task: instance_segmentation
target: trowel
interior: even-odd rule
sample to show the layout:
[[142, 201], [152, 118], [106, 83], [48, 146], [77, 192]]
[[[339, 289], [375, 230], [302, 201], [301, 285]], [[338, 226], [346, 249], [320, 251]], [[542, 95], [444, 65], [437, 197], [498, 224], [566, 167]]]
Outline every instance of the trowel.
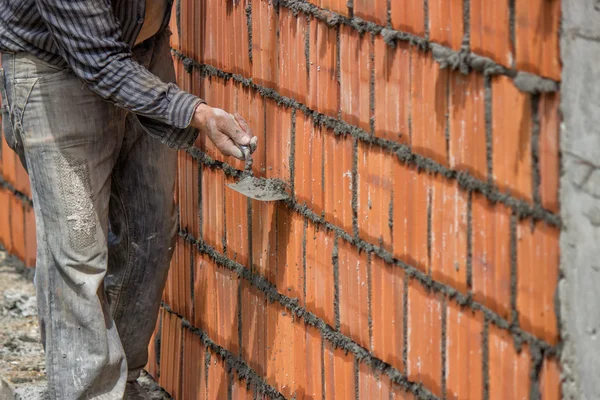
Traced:
[[228, 187], [247, 197], [261, 201], [276, 201], [288, 199], [289, 197], [288, 193], [284, 190], [284, 184], [279, 180], [255, 177], [252, 170], [252, 165], [253, 161], [250, 149], [248, 146], [239, 146], [245, 158], [245, 168], [240, 181], [232, 184], [227, 184]]

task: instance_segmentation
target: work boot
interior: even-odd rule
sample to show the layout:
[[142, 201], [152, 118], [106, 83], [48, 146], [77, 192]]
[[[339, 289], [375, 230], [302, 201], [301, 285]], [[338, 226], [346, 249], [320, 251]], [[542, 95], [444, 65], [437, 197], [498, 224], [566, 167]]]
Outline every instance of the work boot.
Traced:
[[150, 396], [142, 386], [136, 381], [131, 381], [126, 384], [124, 400], [151, 400]]

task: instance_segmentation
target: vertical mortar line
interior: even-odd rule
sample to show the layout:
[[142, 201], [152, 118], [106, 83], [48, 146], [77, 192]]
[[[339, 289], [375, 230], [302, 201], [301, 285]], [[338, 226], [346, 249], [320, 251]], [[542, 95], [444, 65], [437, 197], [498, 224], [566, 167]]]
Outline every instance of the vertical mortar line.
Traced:
[[[222, 245], [223, 247], [223, 253], [226, 257], [227, 255], [227, 220], [226, 216], [227, 216], [226, 210], [227, 200], [227, 194], [225, 191], [225, 187], [224, 185], [222, 189], [224, 202], [222, 209], [223, 227]], [[226, 179], [226, 176], [224, 172], [222, 172], [224, 176], [224, 179]]]
[[336, 330], [340, 330], [341, 325], [340, 320], [339, 297], [339, 237], [337, 233], [335, 235], [332, 253], [332, 259], [334, 278], [334, 304], [335, 326]]
[[429, 1], [427, 0], [423, 0], [424, 12], [424, 36], [426, 40], [429, 40], [430, 34], [430, 29], [429, 24], [430, 26], [429, 15]]
[[373, 349], [373, 324], [372, 301], [372, 253], [367, 253], [367, 280], [368, 296], [367, 300], [368, 304], [368, 318], [369, 340], [369, 350]]
[[392, 28], [391, 13], [391, 4], [392, 0], [387, 0], [386, 7], [386, 27], [390, 29]]
[[184, 376], [183, 372], [184, 360], [184, 334], [185, 328], [184, 328], [181, 320], [179, 320], [179, 324], [181, 325], [180, 342], [180, 356], [179, 369], [180, 373], [179, 380], [179, 389], [183, 388]]
[[227, 384], [228, 382], [227, 389], [228, 389], [227, 396], [227, 400], [233, 400], [232, 394], [233, 388], [233, 372], [231, 369], [227, 374]]
[[306, 24], [305, 41], [305, 49], [306, 67], [307, 81], [310, 84], [310, 58], [310, 24], [311, 20], [309, 15], [306, 15], [307, 25]]
[[359, 376], [360, 365], [359, 361], [355, 356], [354, 358], [354, 384], [355, 396], [355, 400], [361, 400], [360, 397]]
[[176, 14], [176, 27], [178, 35], [178, 38], [181, 38], [181, 0], [176, 0], [176, 6], [175, 4]]
[[535, 205], [542, 207], [541, 202], [540, 186], [541, 184], [541, 173], [539, 163], [540, 119], [538, 109], [539, 111], [540, 96], [539, 94], [531, 95], [531, 107], [532, 125], [531, 148], [532, 170], [532, 186], [533, 200]]
[[352, 225], [354, 239], [359, 237], [358, 216], [358, 139], [353, 137], [353, 145], [352, 168], [352, 205]]
[[467, 50], [465, 51], [470, 51], [470, 0], [463, 0], [463, 30], [462, 49]]
[[194, 247], [191, 247], [190, 256], [190, 285], [191, 307], [191, 311], [192, 321], [195, 321], [195, 265], [195, 252]]
[[375, 56], [374, 52], [375, 40], [375, 34], [371, 32], [370, 37], [370, 47], [369, 58], [370, 66], [369, 64], [370, 72], [370, 125], [371, 135], [375, 136], [375, 109], [376, 105], [375, 90]]
[[326, 400], [326, 392], [325, 371], [325, 340], [321, 334], [321, 365], [322, 395], [322, 400]]
[[208, 396], [209, 390], [209, 372], [211, 357], [210, 350], [207, 345], [205, 348], [205, 361], [204, 359], [205, 365], [205, 392]]
[[252, 63], [253, 59], [253, 45], [252, 22], [252, 1], [249, 1], [247, 6], [245, 10], [247, 22], [248, 42], [248, 52], [250, 63]]
[[541, 371], [543, 364], [544, 357], [542, 349], [535, 343], [530, 346], [531, 356], [530, 383], [530, 391], [529, 400], [541, 400], [540, 385], [539, 379]]
[[447, 381], [446, 383], [447, 377], [447, 306], [448, 306], [446, 298], [442, 298], [442, 310], [441, 321], [442, 325], [441, 346], [441, 362], [442, 366], [441, 371], [441, 385], [442, 399], [446, 399], [447, 395]]
[[466, 266], [467, 270], [466, 273], [467, 289], [469, 294], [472, 294], [473, 283], [472, 282], [472, 263], [473, 245], [472, 206], [472, 200], [473, 194], [470, 190], [468, 194], [467, 205], [467, 253]]
[[306, 257], [307, 251], [307, 236], [308, 220], [306, 217], [304, 220], [303, 229], [302, 252], [302, 257], [303, 279], [303, 288], [304, 306], [306, 307], [306, 297], [307, 267]]
[[197, 223], [199, 224], [198, 230], [199, 234], [198, 240], [203, 240], [203, 213], [202, 215], [203, 207], [202, 185], [203, 183], [203, 170], [202, 163], [198, 161], [198, 194], [197, 192], [198, 200], [198, 219]]
[[518, 284], [517, 267], [517, 221], [518, 217], [513, 213], [510, 220], [510, 295], [511, 317], [511, 325], [517, 327], [519, 326], [517, 305], [517, 288]]
[[433, 189], [431, 186], [428, 190], [427, 211], [427, 247], [428, 265], [424, 266], [427, 268], [427, 273], [430, 277], [432, 273], [431, 268], [431, 262], [432, 240], [432, 209], [433, 193]]
[[247, 197], [247, 217], [248, 233], [247, 237], [248, 253], [248, 266], [251, 272], [254, 273], [253, 256], [253, 243], [252, 236], [253, 238], [252, 230], [253, 232], [252, 215], [252, 199]]
[[413, 64], [413, 53], [415, 49], [412, 45], [409, 48], [409, 70], [408, 77], [409, 75], [408, 100], [409, 105], [408, 107], [409, 111], [408, 112], [408, 129], [409, 145], [408, 143], [409, 148], [412, 147], [412, 129], [413, 131], [412, 116], [413, 107], [412, 100], [412, 91], [414, 82], [413, 81], [412, 71], [413, 69], [412, 62]]
[[154, 343], [155, 357], [157, 366], [157, 370], [156, 374], [157, 381], [160, 377], [160, 363], [161, 341], [162, 330], [163, 318], [163, 314], [162, 311], [159, 315], [159, 324], [158, 329], [155, 335]]
[[408, 300], [409, 276], [405, 273], [403, 284], [403, 297], [402, 301], [403, 315], [402, 313], [403, 321], [403, 350], [402, 355], [403, 361], [404, 371], [408, 371], [408, 361], [407, 363], [408, 353]]
[[516, 57], [514, 56], [516, 53], [516, 4], [515, 6], [516, 0], [508, 0], [509, 16], [509, 38], [511, 46], [511, 51], [513, 55], [511, 65], [512, 68], [515, 68], [516, 64]]
[[491, 76], [486, 74], [484, 77], [484, 89], [485, 121], [486, 143], [487, 172], [488, 176], [488, 182], [491, 186], [494, 180], [493, 177], [493, 150], [492, 113], [492, 93]]
[[446, 97], [446, 110], [445, 119], [446, 127], [445, 125], [446, 157], [450, 160], [450, 126], [451, 122], [450, 113], [450, 82], [452, 77], [448, 69], [446, 73], [448, 78], [446, 81], [445, 95]]
[[289, 162], [290, 176], [290, 187], [291, 199], [294, 200], [295, 198], [295, 154], [296, 150], [295, 146], [296, 130], [296, 109], [292, 107], [291, 124], [291, 137]]
[[238, 321], [238, 340], [239, 354], [240, 358], [243, 358], [243, 347], [242, 349], [243, 341], [243, 328], [242, 323], [243, 325], [242, 310], [243, 305], [242, 292], [242, 285], [241, 281], [238, 285], [237, 302], [238, 313], [237, 317]]
[[341, 102], [341, 48], [340, 44], [341, 30], [341, 24], [338, 24], [335, 29], [336, 29], [336, 67], [337, 89], [337, 97], [338, 105], [337, 103], [338, 115], [338, 119], [340, 120], [342, 119]]
[[483, 396], [483, 400], [489, 400], [489, 321], [488, 316], [484, 316], [484, 322], [482, 334], [482, 360]]
[[393, 249], [394, 243], [394, 236], [393, 231], [394, 217], [393, 219], [394, 211], [394, 193], [393, 189], [392, 189], [390, 197], [390, 201], [388, 211], [388, 226], [391, 239], [391, 245]]

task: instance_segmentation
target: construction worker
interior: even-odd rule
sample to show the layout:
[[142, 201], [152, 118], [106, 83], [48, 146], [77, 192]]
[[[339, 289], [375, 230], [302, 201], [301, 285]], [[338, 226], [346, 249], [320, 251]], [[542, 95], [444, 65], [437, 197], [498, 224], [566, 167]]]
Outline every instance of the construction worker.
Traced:
[[30, 177], [35, 214], [38, 247], [35, 279], [41, 334], [46, 353], [48, 392], [50, 399], [148, 399], [136, 380], [147, 361], [147, 348], [154, 329], [175, 240], [177, 223], [174, 196], [177, 150], [191, 147], [199, 135], [207, 136], [223, 154], [242, 159], [241, 145], [256, 149], [256, 141], [242, 117], [211, 107], [194, 95], [177, 88], [169, 43], [172, 0], [0, 0], [0, 49], [3, 69], [0, 73], [4, 133], [9, 146], [17, 152]]

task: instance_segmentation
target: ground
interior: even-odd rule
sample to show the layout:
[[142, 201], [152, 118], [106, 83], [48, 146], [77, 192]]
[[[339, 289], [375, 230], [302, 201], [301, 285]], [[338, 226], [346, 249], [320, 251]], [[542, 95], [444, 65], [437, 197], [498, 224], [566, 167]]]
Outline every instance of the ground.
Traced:
[[[16, 258], [7, 254], [4, 250], [0, 248], [0, 400], [40, 400], [45, 399], [45, 389], [46, 385], [43, 348], [40, 342], [37, 315], [35, 291], [32, 283], [34, 270], [26, 267]], [[150, 376], [144, 373], [140, 381], [149, 391], [153, 400], [164, 400], [172, 398], [154, 382]]]

